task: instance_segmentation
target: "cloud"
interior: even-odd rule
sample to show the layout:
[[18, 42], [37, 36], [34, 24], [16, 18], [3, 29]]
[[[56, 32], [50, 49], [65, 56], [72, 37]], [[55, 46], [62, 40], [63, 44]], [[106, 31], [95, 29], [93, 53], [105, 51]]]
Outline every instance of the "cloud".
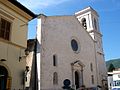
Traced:
[[62, 3], [66, 1], [70, 1], [68, 0], [16, 0], [18, 1], [25, 6], [31, 10], [42, 9], [46, 8], [53, 5], [57, 5]]

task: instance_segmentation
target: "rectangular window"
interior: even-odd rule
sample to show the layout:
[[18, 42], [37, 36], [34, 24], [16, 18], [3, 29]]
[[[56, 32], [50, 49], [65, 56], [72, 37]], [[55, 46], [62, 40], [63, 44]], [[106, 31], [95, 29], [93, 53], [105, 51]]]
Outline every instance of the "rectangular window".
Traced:
[[9, 40], [10, 34], [11, 23], [8, 21], [2, 18], [1, 17], [0, 24], [0, 38], [2, 38], [6, 40]]
[[53, 66], [57, 66], [57, 60], [56, 55], [53, 55]]
[[94, 64], [90, 63], [90, 68], [92, 72], [93, 70], [93, 65]]

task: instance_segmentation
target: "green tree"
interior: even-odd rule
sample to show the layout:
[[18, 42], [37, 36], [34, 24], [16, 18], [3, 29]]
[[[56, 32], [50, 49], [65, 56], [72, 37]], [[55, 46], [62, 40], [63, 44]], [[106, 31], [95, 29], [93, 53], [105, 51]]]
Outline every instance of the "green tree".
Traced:
[[115, 70], [115, 68], [113, 64], [111, 63], [108, 69], [108, 72], [113, 72], [111, 71]]

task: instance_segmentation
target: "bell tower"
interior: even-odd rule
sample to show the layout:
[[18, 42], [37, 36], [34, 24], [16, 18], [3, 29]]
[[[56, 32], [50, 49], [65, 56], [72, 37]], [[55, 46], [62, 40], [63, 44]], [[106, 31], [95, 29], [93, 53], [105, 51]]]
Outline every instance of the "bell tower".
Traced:
[[76, 18], [77, 18], [83, 27], [90, 35], [95, 42], [96, 46], [96, 50], [100, 53], [103, 54], [102, 41], [102, 35], [99, 29], [99, 19], [98, 21], [99, 16], [96, 11], [92, 8], [90, 7], [88, 7], [80, 11], [75, 13]]
[[90, 7], [88, 7], [84, 9], [75, 13], [76, 18], [77, 18], [83, 27], [90, 35], [94, 41], [95, 52], [96, 68], [98, 86], [99, 85], [103, 87], [104, 87], [103, 84], [103, 82], [100, 82], [105, 79], [106, 79], [107, 73], [107, 71], [105, 63], [103, 50], [102, 43], [102, 35], [99, 29], [99, 19], [98, 21], [99, 16], [97, 12], [92, 8]]
[[102, 36], [99, 29], [99, 25], [98, 20], [99, 16], [95, 10], [90, 7], [88, 7], [80, 11], [75, 13], [75, 15], [82, 25], [84, 29], [88, 31], [92, 38], [95, 40], [95, 34], [100, 34], [98, 35]]

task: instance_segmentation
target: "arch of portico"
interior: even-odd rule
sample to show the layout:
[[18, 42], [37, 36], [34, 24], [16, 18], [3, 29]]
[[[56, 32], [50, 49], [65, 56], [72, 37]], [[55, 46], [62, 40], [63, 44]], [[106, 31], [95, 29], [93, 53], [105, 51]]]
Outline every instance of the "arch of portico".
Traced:
[[82, 85], [84, 85], [83, 76], [83, 69], [85, 65], [79, 60], [76, 61], [72, 63], [71, 62], [72, 74], [72, 88], [76, 89], [80, 87]]

